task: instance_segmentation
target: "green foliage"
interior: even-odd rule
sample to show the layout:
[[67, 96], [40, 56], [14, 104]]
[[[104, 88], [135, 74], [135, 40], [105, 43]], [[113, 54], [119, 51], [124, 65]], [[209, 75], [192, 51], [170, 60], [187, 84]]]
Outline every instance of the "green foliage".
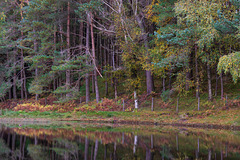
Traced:
[[170, 95], [171, 97], [172, 91], [170, 90], [165, 90], [167, 91], [164, 91], [161, 93], [161, 97], [164, 102], [166, 102], [170, 100]]
[[220, 74], [223, 70], [225, 73], [230, 72], [233, 78], [233, 80], [236, 84], [237, 82], [237, 81], [240, 77], [240, 52], [236, 52], [228, 55], [226, 55], [220, 58], [218, 65], [218, 70]]

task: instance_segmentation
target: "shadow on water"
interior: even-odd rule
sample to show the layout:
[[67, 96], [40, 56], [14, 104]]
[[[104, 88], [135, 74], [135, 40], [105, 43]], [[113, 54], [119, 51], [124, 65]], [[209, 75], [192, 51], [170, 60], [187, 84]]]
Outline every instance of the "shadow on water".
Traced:
[[178, 159], [185, 160], [198, 159], [207, 160], [240, 159], [240, 131], [214, 130], [183, 128], [176, 128], [168, 126], [149, 126], [147, 129], [146, 126], [105, 126], [97, 124], [82, 124], [76, 123], [74, 124], [69, 124], [50, 126], [37, 126], [39, 125], [18, 126], [10, 125], [12, 126], [1, 125], [0, 130], [0, 159], [23, 160], [108, 160], [127, 160], [138, 159], [145, 160]]

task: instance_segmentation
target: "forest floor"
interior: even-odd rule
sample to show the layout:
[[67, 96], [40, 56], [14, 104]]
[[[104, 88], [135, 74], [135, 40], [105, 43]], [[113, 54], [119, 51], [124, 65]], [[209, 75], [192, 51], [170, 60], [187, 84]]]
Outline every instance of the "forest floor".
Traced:
[[[94, 101], [87, 104], [82, 102], [80, 105], [78, 101], [73, 101], [63, 104], [57, 104], [53, 102], [57, 99], [52, 96], [35, 101], [34, 99], [13, 101], [13, 100], [0, 103], [0, 122], [5, 123], [49, 123], [63, 121], [80, 122], [103, 123], [130, 124], [155, 125], [173, 125], [206, 128], [220, 128], [240, 130], [240, 101], [239, 97], [226, 100], [214, 99], [212, 102], [203, 97], [200, 102], [200, 111], [197, 110], [197, 100], [194, 98], [183, 98], [179, 100], [179, 112], [176, 113], [177, 100], [172, 100], [165, 102], [160, 98], [155, 97], [153, 103], [154, 107], [154, 111], [151, 111], [152, 97], [143, 94], [139, 99], [140, 107], [138, 110], [134, 109], [132, 98], [128, 99], [122, 97], [117, 100], [104, 98], [99, 104]], [[123, 111], [123, 98], [125, 99], [124, 106], [125, 111]]]

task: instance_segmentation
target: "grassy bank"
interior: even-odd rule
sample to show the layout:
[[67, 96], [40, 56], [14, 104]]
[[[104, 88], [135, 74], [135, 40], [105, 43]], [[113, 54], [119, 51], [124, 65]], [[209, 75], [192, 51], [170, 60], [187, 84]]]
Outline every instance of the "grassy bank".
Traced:
[[[229, 85], [227, 89], [232, 92], [227, 92], [224, 94], [228, 95], [228, 99], [221, 99], [220, 96], [214, 97], [213, 101], [209, 101], [206, 93], [201, 94], [200, 101], [200, 109], [198, 112], [198, 101], [194, 95], [179, 98], [178, 104], [177, 101], [177, 95], [171, 95], [169, 99], [166, 100], [161, 94], [146, 95], [143, 91], [138, 98], [139, 102], [139, 110], [134, 109], [134, 102], [132, 94], [124, 94], [115, 99], [102, 98], [99, 104], [94, 101], [92, 101], [87, 104], [83, 102], [79, 104], [79, 100], [76, 100], [61, 104], [54, 102], [58, 99], [53, 96], [42, 98], [37, 101], [33, 98], [28, 100], [10, 100], [0, 103], [0, 121], [10, 121], [19, 123], [24, 120], [25, 121], [82, 121], [94, 122], [115, 123], [144, 124], [176, 124], [193, 125], [191, 124], [206, 126], [210, 125], [231, 126], [240, 126], [240, 104], [239, 85]], [[152, 97], [154, 97], [153, 103], [154, 111], [151, 111], [152, 101]], [[176, 111], [177, 103], [179, 111], [177, 114]], [[124, 101], [124, 107], [125, 111], [123, 113], [123, 99]], [[84, 96], [81, 100], [84, 101]]]
[[91, 111], [83, 112], [79, 111], [67, 112], [62, 113], [45, 111], [46, 112], [35, 111], [31, 112], [19, 111], [4, 110], [0, 117], [0, 121], [4, 122], [5, 121], [9, 121], [18, 123], [21, 122], [25, 122], [29, 121], [36, 122], [67, 121], [85, 121], [89, 122], [112, 123], [140, 124], [180, 124], [193, 125], [191, 124], [199, 125], [199, 127], [206, 126], [215, 125], [221, 127], [227, 126], [240, 127], [240, 110], [236, 108], [235, 109], [221, 110], [192, 111], [182, 111], [177, 114], [170, 111], [157, 111], [135, 110], [132, 112], [107, 111]]

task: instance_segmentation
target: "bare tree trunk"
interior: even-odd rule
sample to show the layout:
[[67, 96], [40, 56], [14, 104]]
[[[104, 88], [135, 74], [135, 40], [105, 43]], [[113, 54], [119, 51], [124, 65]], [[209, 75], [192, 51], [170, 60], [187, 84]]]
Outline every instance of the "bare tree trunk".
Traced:
[[165, 92], [166, 91], [165, 82], [165, 78], [162, 78], [162, 83], [163, 87], [162, 91]]
[[217, 97], [218, 83], [218, 75], [217, 66], [216, 68], [216, 79], [215, 92], [215, 97]]
[[199, 79], [198, 66], [198, 60], [197, 56], [198, 58], [197, 53], [197, 46], [195, 43], [195, 62], [196, 76], [196, 98], [199, 98], [200, 96], [200, 89], [199, 84], [200, 86], [199, 82], [200, 83]]
[[171, 90], [171, 81], [172, 73], [172, 69], [170, 67], [169, 74], [169, 90]]
[[[116, 71], [116, 67], [117, 67], [115, 63], [115, 44], [112, 39], [112, 43], [113, 49], [112, 47], [113, 51], [112, 60], [113, 67], [113, 71]], [[114, 83], [114, 92], [115, 98], [116, 100], [118, 96], [117, 89], [117, 79], [115, 74], [113, 79]]]
[[[89, 78], [89, 74], [87, 71], [85, 79], [86, 87], [86, 102], [87, 104], [90, 100], [90, 89]], [[90, 28], [89, 23], [89, 21], [87, 21], [86, 36], [86, 55], [90, 54], [89, 49], [89, 32], [90, 34], [89, 26]], [[86, 65], [89, 65], [89, 61], [87, 59], [86, 61]], [[88, 14], [88, 19], [90, 18]]]
[[138, 102], [137, 95], [137, 91], [135, 89], [134, 94], [134, 99], [135, 105], [135, 109], [138, 109]]
[[[223, 85], [223, 70], [220, 74], [220, 78], [221, 88], [221, 98], [223, 101], [224, 97], [224, 92], [223, 88], [224, 90]], [[220, 55], [222, 55], [221, 52], [221, 48], [219, 44], [219, 49]], [[231, 48], [230, 51], [231, 53]]]
[[189, 66], [189, 62], [187, 62], [187, 65], [186, 69], [187, 67], [186, 72], [186, 83], [185, 87], [186, 91], [189, 91], [190, 87], [189, 89], [190, 75], [191, 75], [190, 70], [191, 70]]
[[[11, 99], [12, 99], [12, 94], [11, 87], [8, 92], [8, 98]], [[9, 54], [7, 50], [7, 68], [11, 67], [9, 65]], [[10, 86], [11, 82], [10, 77], [8, 77], [8, 83]]]
[[[105, 83], [105, 96], [108, 96], [108, 80], [107, 82], [108, 76], [107, 71], [105, 71], [105, 80], [106, 78]], [[104, 49], [104, 64], [106, 68], [107, 66], [107, 51], [108, 50]], [[104, 45], [107, 49], [106, 41], [105, 39], [104, 41]]]
[[91, 12], [88, 14], [90, 14], [91, 20], [91, 33], [92, 43], [92, 47], [93, 61], [95, 69], [94, 70], [94, 76], [95, 80], [94, 78], [95, 83], [96, 97], [96, 102], [98, 103], [100, 100], [98, 85], [97, 76], [97, 67], [95, 51], [94, 35], [93, 28], [93, 16]]
[[14, 73], [13, 78], [13, 97], [16, 101], [17, 97], [17, 90], [16, 83], [17, 79], [16, 68], [16, 59], [17, 51], [15, 48], [14, 55], [14, 65], [13, 63], [14, 67], [13, 65], [14, 69], [14, 71], [13, 75]]
[[[146, 50], [146, 55], [148, 55], [148, 51], [149, 47], [148, 43], [147, 36], [144, 26], [142, 22], [142, 20], [136, 12], [138, 12], [133, 8], [132, 8], [135, 13], [135, 17], [138, 24], [141, 30], [144, 35], [143, 37], [144, 39], [144, 43]], [[151, 70], [149, 69], [150, 70], [146, 70], [146, 80], [147, 90], [147, 94], [150, 94], [153, 90], [153, 84], [152, 82], [153, 78], [152, 80]], [[147, 60], [147, 64], [150, 64], [151, 63], [149, 57]]]
[[[36, 36], [35, 34], [34, 45], [34, 51], [36, 55], [37, 53], [38, 48], [37, 43]], [[37, 79], [38, 75], [38, 65], [37, 63], [35, 70], [35, 79]], [[36, 102], [38, 100], [38, 96], [40, 95], [36, 94], [35, 97]], [[35, 28], [33, 31], [35, 32]]]
[[208, 56], [207, 69], [208, 84], [208, 99], [211, 100], [212, 100], [212, 95], [211, 82], [211, 75], [210, 68], [210, 64], [209, 60], [210, 62], [209, 58], [209, 54]]
[[24, 60], [23, 49], [21, 49], [21, 99], [24, 99], [24, 96], [26, 100], [27, 99], [27, 95], [26, 82], [26, 77], [24, 65]]
[[223, 101], [224, 97], [224, 93], [223, 82], [223, 73], [222, 71], [220, 75], [221, 89], [221, 98]]
[[[71, 54], [70, 49], [70, 2], [68, 2], [67, 11], [68, 11], [67, 16], [67, 35], [66, 40], [67, 38], [66, 42], [67, 40], [67, 50], [68, 48], [67, 53], [67, 61], [70, 61]], [[68, 70], [66, 70], [66, 90], [69, 90], [71, 85], [71, 72], [68, 68]], [[68, 93], [67, 92], [66, 97], [70, 97], [70, 93]]]

